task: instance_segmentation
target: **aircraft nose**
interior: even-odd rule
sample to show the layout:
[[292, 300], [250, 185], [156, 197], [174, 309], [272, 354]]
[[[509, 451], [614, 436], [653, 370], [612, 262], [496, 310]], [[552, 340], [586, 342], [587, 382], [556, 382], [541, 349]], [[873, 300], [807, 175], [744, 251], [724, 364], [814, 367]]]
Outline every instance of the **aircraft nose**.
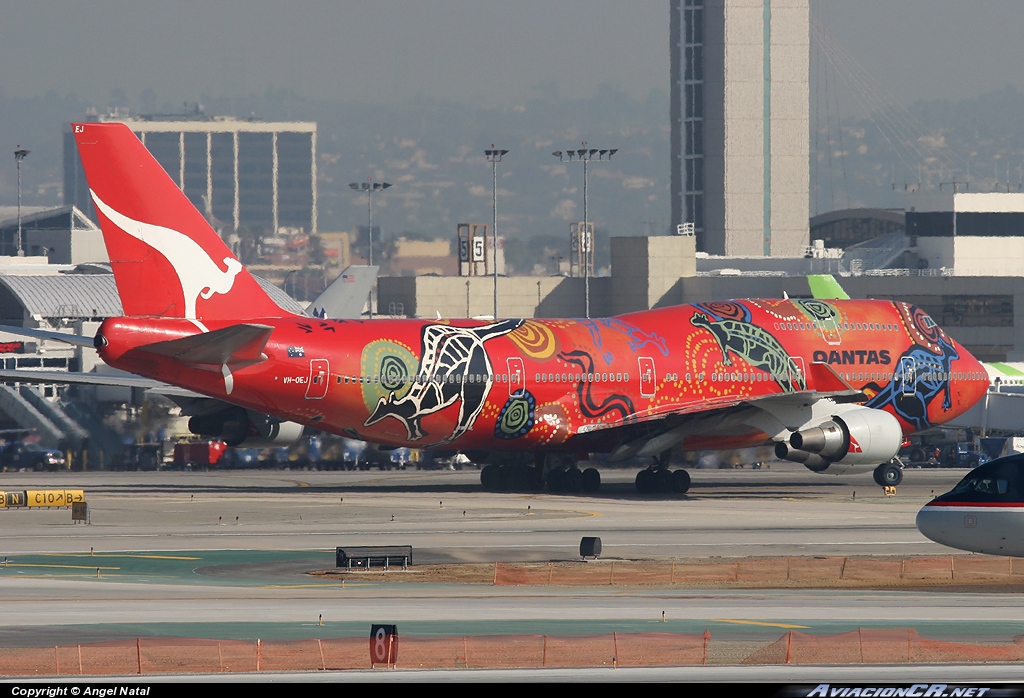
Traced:
[[918, 513], [916, 519], [917, 528], [924, 536], [937, 543], [953, 547], [950, 542], [949, 529], [949, 522], [950, 512], [945, 511], [940, 507], [927, 504]]
[[978, 523], [977, 515], [965, 511], [959, 506], [943, 506], [935, 502], [930, 502], [917, 513], [916, 524], [920, 532], [932, 541], [951, 548], [974, 552], [993, 552], [988, 533]]

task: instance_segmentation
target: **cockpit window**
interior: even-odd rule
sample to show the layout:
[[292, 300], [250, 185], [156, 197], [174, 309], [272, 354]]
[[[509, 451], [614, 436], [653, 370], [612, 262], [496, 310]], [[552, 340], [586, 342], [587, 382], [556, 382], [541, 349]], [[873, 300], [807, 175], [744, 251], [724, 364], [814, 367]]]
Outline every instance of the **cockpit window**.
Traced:
[[969, 473], [949, 492], [937, 498], [937, 500], [953, 502], [1015, 502], [1024, 501], [1024, 456], [1016, 455], [996, 460], [976, 468]]
[[987, 494], [1007, 494], [1009, 490], [1009, 484], [1007, 479], [997, 479], [981, 477], [968, 477], [963, 480], [954, 488], [953, 493], [958, 493], [973, 492]]

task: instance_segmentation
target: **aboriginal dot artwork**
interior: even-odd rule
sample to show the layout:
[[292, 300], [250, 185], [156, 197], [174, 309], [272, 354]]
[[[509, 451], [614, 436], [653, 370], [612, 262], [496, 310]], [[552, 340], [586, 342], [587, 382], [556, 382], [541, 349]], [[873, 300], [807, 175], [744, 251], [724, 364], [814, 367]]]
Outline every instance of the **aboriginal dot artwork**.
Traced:
[[527, 390], [523, 394], [511, 396], [502, 408], [498, 416], [494, 434], [497, 438], [506, 440], [519, 438], [527, 434], [534, 426], [536, 400]]

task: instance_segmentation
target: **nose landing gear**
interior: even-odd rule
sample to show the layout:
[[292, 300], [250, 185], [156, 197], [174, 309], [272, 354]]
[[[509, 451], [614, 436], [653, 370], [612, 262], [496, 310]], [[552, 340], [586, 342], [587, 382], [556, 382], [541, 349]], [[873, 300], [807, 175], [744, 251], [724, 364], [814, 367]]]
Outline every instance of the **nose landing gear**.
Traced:
[[903, 476], [902, 468], [897, 463], [885, 463], [880, 465], [874, 470], [873, 475], [874, 481], [881, 487], [897, 486], [902, 482]]

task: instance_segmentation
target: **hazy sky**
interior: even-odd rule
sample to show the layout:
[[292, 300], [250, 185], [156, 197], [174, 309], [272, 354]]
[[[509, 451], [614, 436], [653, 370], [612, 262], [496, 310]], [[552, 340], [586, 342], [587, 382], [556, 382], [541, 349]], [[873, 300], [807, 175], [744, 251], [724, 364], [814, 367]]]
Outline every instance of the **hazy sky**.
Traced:
[[[668, 90], [668, 0], [517, 0], [508, 3], [477, 0], [359, 0], [310, 1], [228, 0], [158, 2], [154, 0], [4, 0], [0, 5], [0, 89], [17, 96], [77, 92], [82, 98], [105, 102], [113, 89], [123, 89], [132, 99], [146, 87], [155, 90], [161, 102], [197, 101], [202, 93], [226, 97], [260, 93], [270, 87], [288, 87], [305, 96], [388, 104], [418, 93], [497, 105], [513, 105], [528, 95], [531, 86], [550, 81], [571, 96], [589, 96], [601, 82], [613, 83], [640, 97], [653, 89]], [[1015, 0], [811, 0], [815, 15], [822, 18], [835, 38], [890, 91], [905, 100], [970, 97], [1008, 84], [1022, 87], [1024, 2]]]
[[244, 0], [150, 2], [106, 0], [73, 3], [54, 0], [4, 1], [0, 10], [0, 87], [14, 94], [41, 94], [50, 89], [105, 99], [115, 87], [132, 94], [149, 87], [168, 102], [195, 101], [202, 92], [227, 97], [262, 92], [269, 87], [287, 87], [305, 96], [376, 103], [397, 101], [417, 93], [502, 104], [522, 99], [532, 85], [552, 81], [575, 96], [591, 94], [600, 82], [616, 83], [641, 96], [653, 88], [667, 90], [668, 66], [667, 1], [577, 0], [518, 0], [504, 3], [475, 0], [398, 0], [295, 2]]

